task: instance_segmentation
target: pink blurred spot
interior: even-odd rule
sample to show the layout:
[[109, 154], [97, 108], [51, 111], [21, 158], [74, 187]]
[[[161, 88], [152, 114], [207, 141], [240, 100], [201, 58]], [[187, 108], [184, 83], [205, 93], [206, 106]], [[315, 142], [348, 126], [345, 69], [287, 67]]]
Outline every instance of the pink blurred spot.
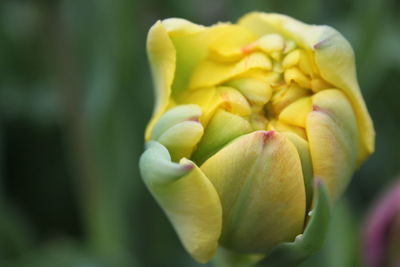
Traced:
[[375, 205], [367, 220], [366, 226], [364, 230], [364, 257], [366, 266], [373, 267], [379, 267], [383, 266], [385, 253], [387, 248], [388, 236], [388, 231], [395, 218], [396, 214], [400, 213], [400, 182], [396, 182], [398, 183], [391, 187], [390, 190], [385, 193]]

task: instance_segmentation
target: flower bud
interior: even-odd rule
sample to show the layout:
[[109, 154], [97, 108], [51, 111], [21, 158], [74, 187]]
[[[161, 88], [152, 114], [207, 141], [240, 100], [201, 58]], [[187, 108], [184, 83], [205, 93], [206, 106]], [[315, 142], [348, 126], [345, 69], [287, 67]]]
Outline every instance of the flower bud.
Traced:
[[364, 235], [364, 254], [365, 266], [370, 267], [394, 267], [400, 265], [400, 182], [398, 182], [389, 188], [377, 202], [370, 214], [367, 220]]
[[181, 19], [167, 19], [154, 25], [148, 35], [147, 48], [155, 84], [156, 102], [153, 116], [146, 130], [147, 148], [140, 160], [141, 174], [150, 191], [167, 214], [187, 251], [199, 262], [208, 262], [219, 245], [239, 253], [252, 254], [267, 254], [278, 244], [292, 241], [305, 230], [306, 217], [313, 203], [313, 177], [319, 177], [327, 187], [329, 194], [334, 200], [344, 191], [355, 169], [374, 151], [374, 129], [360, 92], [356, 78], [353, 52], [347, 41], [335, 30], [327, 26], [307, 25], [284, 15], [257, 13], [250, 13], [239, 20], [238, 24], [220, 23], [207, 28]]

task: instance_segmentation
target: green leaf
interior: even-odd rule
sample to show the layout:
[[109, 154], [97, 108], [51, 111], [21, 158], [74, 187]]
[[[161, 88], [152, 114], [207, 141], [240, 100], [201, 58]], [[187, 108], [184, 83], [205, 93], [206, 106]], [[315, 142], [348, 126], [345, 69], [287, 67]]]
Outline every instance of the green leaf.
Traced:
[[323, 244], [328, 230], [331, 212], [331, 204], [326, 186], [322, 180], [318, 179], [316, 181], [316, 186], [315, 190], [316, 196], [315, 202], [313, 210], [309, 213], [310, 219], [308, 224], [303, 234], [298, 236], [294, 242], [290, 242], [283, 243], [274, 248], [267, 257], [257, 264], [258, 267], [289, 266], [295, 266], [314, 254], [319, 251]]

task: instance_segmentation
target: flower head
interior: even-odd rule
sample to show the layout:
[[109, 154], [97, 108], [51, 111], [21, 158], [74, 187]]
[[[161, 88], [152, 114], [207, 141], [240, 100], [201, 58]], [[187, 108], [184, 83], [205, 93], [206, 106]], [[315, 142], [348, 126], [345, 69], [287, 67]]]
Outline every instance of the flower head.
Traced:
[[156, 89], [156, 103], [153, 117], [146, 130], [147, 148], [141, 159], [140, 167], [144, 181], [171, 221], [184, 245], [194, 258], [201, 262], [209, 261], [218, 245], [242, 253], [267, 253], [278, 244], [292, 241], [304, 231], [306, 214], [312, 205], [313, 195], [313, 177], [320, 177], [327, 186], [331, 197], [336, 198], [343, 192], [356, 168], [374, 150], [374, 130], [357, 83], [352, 49], [346, 40], [335, 30], [327, 26], [307, 25], [284, 15], [259, 13], [250, 13], [239, 20], [238, 24], [220, 23], [207, 28], [181, 19], [168, 19], [157, 23], [150, 29], [147, 46]]

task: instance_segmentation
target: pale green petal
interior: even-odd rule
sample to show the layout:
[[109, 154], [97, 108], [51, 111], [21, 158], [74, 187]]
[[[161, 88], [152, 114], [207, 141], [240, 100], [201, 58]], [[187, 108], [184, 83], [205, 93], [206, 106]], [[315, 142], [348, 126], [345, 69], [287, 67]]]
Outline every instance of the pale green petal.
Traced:
[[202, 136], [204, 131], [203, 127], [200, 122], [194, 121], [185, 121], [180, 123], [179, 123], [170, 128], [157, 139], [160, 143], [166, 147], [170, 153], [173, 161], [178, 161], [184, 157], [189, 159], [191, 155], [198, 142], [199, 142]]
[[271, 33], [279, 33], [290, 39], [294, 40], [299, 45], [312, 53], [317, 67], [321, 76], [327, 81], [343, 91], [350, 99], [356, 113], [358, 125], [361, 135], [362, 145], [359, 157], [359, 163], [374, 151], [374, 146], [375, 134], [372, 122], [362, 98], [356, 77], [354, 58], [353, 50], [345, 38], [338, 32], [334, 29], [328, 26], [324, 26], [308, 25], [285, 15], [255, 12], [246, 15], [240, 19], [239, 24], [251, 30], [260, 36]]
[[351, 105], [344, 94], [340, 91], [336, 90], [324, 90], [313, 96], [313, 111], [309, 114], [307, 122], [307, 132], [314, 171], [314, 176], [320, 177], [327, 184], [330, 194], [333, 198], [337, 198], [344, 190], [357, 166], [358, 149], [360, 140], [358, 129], [356, 125], [356, 118]]
[[140, 159], [140, 169], [142, 176], [148, 186], [158, 186], [166, 184], [174, 181], [189, 173], [193, 169], [194, 165], [193, 163], [187, 162], [184, 164], [180, 164], [172, 162], [170, 155], [168, 151], [164, 146], [159, 143], [155, 141], [150, 141], [146, 143], [146, 150], [142, 155]]
[[306, 199], [300, 159], [295, 146], [282, 135], [275, 132], [257, 131], [240, 137], [222, 149], [210, 158], [200, 167], [214, 185], [221, 199], [223, 210], [223, 234], [220, 242], [225, 246], [236, 251], [246, 253], [265, 253], [278, 243], [286, 241], [293, 241], [296, 235], [302, 233], [305, 214]]
[[201, 109], [198, 105], [192, 104], [185, 105], [181, 105], [176, 107], [169, 110], [161, 116], [154, 126], [151, 136], [152, 140], [157, 140], [163, 133], [173, 126], [184, 121], [193, 120], [198, 120], [202, 113]]
[[171, 162], [167, 149], [157, 142], [152, 141], [147, 144], [147, 148], [141, 157], [140, 162], [140, 169], [142, 178], [150, 191], [164, 211], [171, 222], [186, 250], [199, 262], [204, 263], [210, 260], [213, 256], [218, 245], [218, 240], [221, 234], [222, 216], [222, 210], [220, 201], [217, 192], [209, 180], [197, 166], [192, 162], [183, 158], [180, 164]]

